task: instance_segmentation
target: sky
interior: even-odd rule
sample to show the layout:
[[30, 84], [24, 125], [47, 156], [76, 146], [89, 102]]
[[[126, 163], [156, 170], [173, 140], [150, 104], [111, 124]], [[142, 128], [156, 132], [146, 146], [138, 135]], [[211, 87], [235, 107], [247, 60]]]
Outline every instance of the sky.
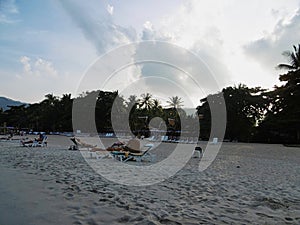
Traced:
[[[118, 70], [108, 82], [108, 74], [104, 73], [106, 65], [97, 69], [97, 79], [92, 88], [100, 88], [110, 90], [119, 90], [124, 96], [149, 92], [163, 101], [172, 96], [181, 96], [187, 105], [192, 106], [199, 105], [199, 99], [225, 87], [243, 83], [250, 87], [261, 87], [270, 89], [276, 85], [280, 85], [278, 78], [284, 72], [276, 69], [276, 65], [287, 62], [282, 52], [292, 50], [292, 46], [300, 43], [300, 0], [254, 0], [250, 1], [240, 0], [182, 0], [148, 1], [92, 0], [88, 1], [72, 0], [29, 0], [25, 1], [9, 0], [0, 0], [0, 96], [31, 103], [43, 101], [45, 95], [51, 93], [58, 96], [69, 92], [74, 96], [81, 92], [80, 87], [87, 73], [91, 73], [91, 67], [104, 56], [119, 51], [118, 57], [129, 56], [131, 64]], [[193, 86], [191, 77], [177, 68], [159, 63], [135, 63], [148, 54], [159, 58], [165, 56], [173, 62], [180, 64], [184, 70], [190, 71], [191, 63], [180, 50], [185, 50], [199, 59], [209, 70], [211, 74], [201, 74], [200, 87]], [[166, 47], [143, 48], [138, 44], [143, 41], [162, 42], [175, 46], [170, 48]], [[206, 82], [206, 76], [213, 76], [216, 85], [212, 86]], [[122, 48], [131, 43], [135, 43], [135, 48]]]

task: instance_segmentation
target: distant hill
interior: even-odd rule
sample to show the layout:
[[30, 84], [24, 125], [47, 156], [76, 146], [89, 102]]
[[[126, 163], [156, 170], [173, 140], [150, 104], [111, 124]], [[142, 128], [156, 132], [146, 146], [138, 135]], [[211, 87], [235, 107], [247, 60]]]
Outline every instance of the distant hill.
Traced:
[[5, 97], [0, 97], [0, 109], [1, 107], [4, 111], [10, 108], [7, 106], [18, 106], [24, 104], [28, 104], [23, 102], [13, 100]]

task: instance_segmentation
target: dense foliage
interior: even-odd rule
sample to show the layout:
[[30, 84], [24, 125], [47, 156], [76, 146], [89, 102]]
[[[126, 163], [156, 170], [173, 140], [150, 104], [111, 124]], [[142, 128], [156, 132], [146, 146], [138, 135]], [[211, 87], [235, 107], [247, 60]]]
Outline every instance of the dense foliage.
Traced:
[[[268, 102], [264, 98], [264, 94], [265, 90], [258, 88], [249, 88], [244, 85], [240, 85], [236, 87], [228, 87], [223, 89], [221, 93], [224, 98], [226, 104], [227, 118], [227, 122], [225, 135], [224, 139], [230, 141], [246, 141], [248, 142], [253, 140], [256, 133], [256, 129], [261, 120], [263, 119], [264, 113], [268, 106]], [[201, 126], [201, 134], [203, 138], [208, 139], [210, 134], [211, 119], [209, 101], [208, 102], [209, 96], [201, 100], [202, 105], [197, 107], [197, 111], [200, 116]], [[215, 96], [220, 94], [220, 93], [212, 95]]]
[[282, 86], [276, 87], [275, 90], [268, 93], [268, 97], [270, 104], [270, 106], [264, 120], [261, 124], [260, 128], [263, 138], [270, 142], [291, 143], [300, 143], [300, 106], [299, 102], [300, 98], [300, 44], [298, 47], [294, 46], [294, 52], [287, 51], [283, 53], [286, 57], [287, 56], [290, 64], [279, 64], [278, 67], [280, 69], [288, 69], [287, 73], [280, 75], [279, 80], [285, 83]]
[[[130, 96], [127, 101], [123, 97], [118, 95], [118, 92], [93, 91], [84, 93], [76, 98], [84, 115], [86, 108], [93, 107], [95, 114], [96, 125], [99, 133], [103, 133], [114, 132], [111, 120], [111, 113], [113, 105], [117, 108], [119, 114], [123, 113], [129, 115], [129, 122], [131, 131], [137, 135], [149, 136], [149, 122], [156, 117], [162, 118], [170, 135], [181, 129], [180, 123], [180, 119], [184, 119], [190, 117], [195, 117], [195, 115], [188, 116], [183, 109], [178, 108], [182, 102], [180, 98], [176, 96], [170, 98], [170, 102], [176, 100], [172, 106], [173, 107], [163, 108], [158, 99], [153, 99], [150, 93], [142, 94], [140, 99], [134, 95]], [[5, 111], [0, 110], [0, 122], [2, 126], [2, 133], [6, 127], [13, 127], [17, 130], [30, 131], [61, 132], [72, 132], [72, 106], [74, 99], [71, 98], [71, 94], [65, 94], [60, 98], [51, 94], [47, 94], [42, 102], [28, 105], [14, 106], [10, 106], [10, 109]], [[90, 99], [96, 99], [95, 105], [91, 105]], [[124, 123], [124, 121], [119, 122]]]

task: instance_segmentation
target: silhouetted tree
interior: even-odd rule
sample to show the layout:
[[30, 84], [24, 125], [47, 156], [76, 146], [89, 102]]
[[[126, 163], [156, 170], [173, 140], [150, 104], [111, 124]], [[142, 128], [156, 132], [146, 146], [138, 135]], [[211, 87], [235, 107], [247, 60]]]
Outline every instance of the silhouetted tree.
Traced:
[[152, 95], [149, 93], [145, 93], [147, 94], [143, 94], [142, 93], [141, 98], [139, 102], [139, 107], [141, 108], [145, 108], [147, 110], [151, 109], [151, 108], [153, 105]]
[[182, 104], [183, 102], [180, 97], [176, 96], [173, 96], [172, 98], [171, 96], [167, 102], [169, 104], [169, 108], [170, 107], [178, 109], [176, 108], [180, 108], [184, 105]]
[[[227, 119], [225, 139], [233, 140], [246, 141], [250, 141], [254, 135], [256, 131], [256, 127], [263, 118], [265, 111], [268, 106], [268, 102], [264, 99], [263, 94], [266, 90], [259, 88], [249, 88], [246, 86], [241, 84], [236, 87], [228, 87], [223, 89], [222, 92], [226, 103]], [[200, 121], [201, 137], [208, 139], [210, 135], [211, 121], [211, 114], [209, 104], [208, 97], [201, 99], [202, 105], [198, 106], [197, 109]], [[215, 94], [216, 97], [219, 94]]]
[[283, 69], [287, 69], [288, 72], [279, 76], [279, 80], [286, 83], [281, 86], [275, 86], [275, 90], [269, 93], [269, 97], [271, 104], [265, 119], [261, 125], [261, 133], [268, 135], [268, 142], [293, 143], [300, 143], [300, 104], [299, 106], [300, 98], [300, 45], [297, 46], [299, 47], [293, 46], [295, 52], [286, 51], [283, 53], [287, 58], [290, 64], [279, 64], [276, 68]]

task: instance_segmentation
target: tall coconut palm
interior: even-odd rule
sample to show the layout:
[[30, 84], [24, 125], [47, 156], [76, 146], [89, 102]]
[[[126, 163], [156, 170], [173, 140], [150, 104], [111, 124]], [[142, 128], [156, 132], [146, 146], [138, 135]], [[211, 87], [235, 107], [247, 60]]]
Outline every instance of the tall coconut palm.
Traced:
[[151, 116], [156, 117], [160, 117], [163, 111], [163, 109], [159, 100], [158, 99], [154, 99], [153, 102], [152, 111], [151, 115], [152, 114]]
[[183, 102], [180, 97], [176, 96], [174, 96], [170, 98], [169, 99], [167, 102], [168, 103], [170, 107], [178, 109], [176, 108], [180, 108], [184, 105], [182, 104]]
[[146, 110], [150, 110], [152, 108], [153, 104], [152, 95], [149, 93], [145, 93], [147, 94], [142, 94], [141, 96], [142, 98], [140, 100], [139, 107], [141, 108], [145, 108]]
[[[280, 128], [281, 131], [286, 129], [286, 133], [291, 134], [288, 136], [293, 136], [293, 133], [296, 134], [296, 142], [300, 144], [300, 128], [299, 130], [300, 124], [300, 107], [298, 103], [300, 98], [300, 44], [297, 46], [293, 45], [294, 52], [286, 51], [282, 54], [288, 58], [290, 64], [279, 64], [276, 68], [282, 69], [286, 69], [289, 71], [285, 74], [280, 75], [279, 80], [287, 82], [283, 86], [277, 87], [274, 91], [274, 95], [275, 103], [273, 108], [278, 109], [278, 115], [282, 115], [282, 120], [280, 124], [284, 124]], [[279, 119], [276, 118], [278, 124]]]
[[300, 44], [298, 44], [298, 49], [297, 46], [293, 45], [294, 51], [295, 52], [287, 51], [283, 52], [283, 55], [287, 57], [289, 61], [290, 64], [279, 64], [277, 67], [277, 68], [282, 69], [292, 70], [296, 70], [300, 68]]
[[138, 105], [138, 100], [136, 95], [130, 95], [126, 103], [128, 108], [131, 110], [135, 110], [137, 105]]
[[285, 86], [290, 89], [288, 91], [294, 94], [296, 93], [297, 91], [299, 95], [300, 73], [300, 44], [298, 44], [298, 47], [294, 45], [293, 48], [294, 48], [294, 52], [288, 51], [283, 52], [283, 56], [284, 55], [288, 58], [289, 62], [289, 64], [280, 64], [276, 67], [280, 69], [284, 69], [288, 70], [288, 72], [279, 76], [279, 80], [281, 81], [285, 81], [287, 82]]
[[156, 108], [161, 108], [161, 104], [159, 100], [158, 99], [154, 99], [153, 102], [153, 108], [158, 109]]
[[288, 51], [286, 51], [282, 54], [285, 55], [288, 59], [290, 64], [280, 64], [276, 67], [280, 69], [284, 69], [288, 70], [288, 73], [281, 75], [280, 74], [279, 80], [282, 81], [286, 81], [288, 82], [288, 86], [298, 84], [300, 83], [300, 44], [298, 44], [298, 49], [294, 44], [293, 49], [294, 47], [294, 52]]
[[58, 101], [58, 97], [53, 95], [54, 94], [48, 94], [44, 96], [47, 98], [43, 101], [43, 102], [47, 104], [52, 106], [56, 104], [55, 103], [59, 102]]

